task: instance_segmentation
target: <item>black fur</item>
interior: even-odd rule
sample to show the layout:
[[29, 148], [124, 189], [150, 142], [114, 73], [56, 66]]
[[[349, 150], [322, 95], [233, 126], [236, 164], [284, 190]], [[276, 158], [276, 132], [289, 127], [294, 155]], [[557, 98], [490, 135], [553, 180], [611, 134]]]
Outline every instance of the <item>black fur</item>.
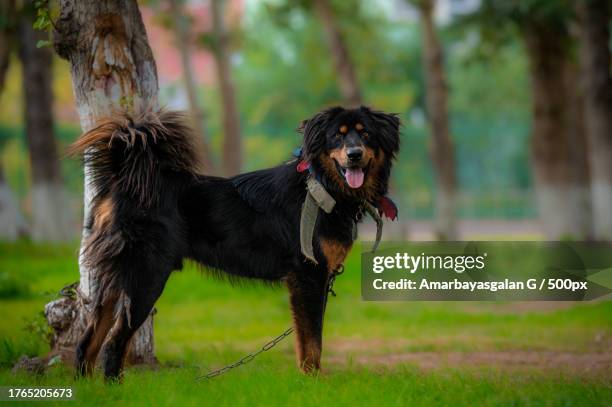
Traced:
[[[363, 107], [351, 110], [336, 107], [322, 112], [303, 123], [304, 141], [302, 159], [309, 160], [313, 173], [338, 202], [331, 214], [321, 212], [315, 230], [314, 248], [318, 266], [306, 260], [300, 251], [299, 236], [300, 213], [305, 197], [308, 172], [297, 173], [295, 160], [280, 166], [227, 178], [199, 175], [199, 163], [190, 132], [179, 113], [148, 112], [137, 118], [122, 116], [108, 120], [80, 138], [73, 147], [73, 152], [84, 152], [85, 163], [90, 169], [96, 195], [88, 225], [90, 233], [85, 249], [85, 257], [102, 282], [96, 298], [96, 312], [78, 347], [78, 368], [82, 373], [90, 371], [102, 342], [102, 361], [107, 379], [120, 375], [128, 342], [135, 330], [144, 322], [163, 289], [171, 271], [181, 268], [183, 259], [188, 258], [232, 276], [275, 282], [283, 281], [289, 287], [298, 343], [298, 362], [304, 371], [319, 369], [325, 288], [329, 273], [351, 248], [353, 224], [361, 219], [363, 198], [375, 204], [378, 198], [386, 193], [391, 164], [399, 148], [399, 121], [397, 117]], [[370, 156], [363, 188], [349, 189], [329, 156], [329, 151], [339, 151], [349, 139], [363, 147]], [[348, 125], [346, 135], [337, 133], [341, 125]]]

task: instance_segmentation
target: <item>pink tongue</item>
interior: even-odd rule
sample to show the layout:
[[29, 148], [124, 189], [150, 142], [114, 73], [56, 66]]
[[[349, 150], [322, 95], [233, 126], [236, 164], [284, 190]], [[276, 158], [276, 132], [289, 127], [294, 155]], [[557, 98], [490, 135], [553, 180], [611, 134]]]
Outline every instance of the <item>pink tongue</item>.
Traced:
[[363, 184], [364, 178], [364, 171], [360, 168], [348, 168], [345, 173], [345, 177], [348, 183], [351, 188], [359, 188]]

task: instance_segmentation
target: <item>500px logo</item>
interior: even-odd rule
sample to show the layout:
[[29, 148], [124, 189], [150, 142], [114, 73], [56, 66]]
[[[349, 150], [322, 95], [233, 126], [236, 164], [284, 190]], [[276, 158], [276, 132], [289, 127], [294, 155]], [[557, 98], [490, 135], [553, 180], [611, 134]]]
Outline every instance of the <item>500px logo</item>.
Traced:
[[537, 279], [531, 279], [527, 280], [527, 289], [536, 289], [543, 290], [541, 289], [554, 290], [568, 290], [572, 291], [587, 290], [588, 288], [588, 281], [576, 281], [568, 278], [566, 279], [560, 279], [551, 278], [547, 279], [542, 279], [539, 284]]

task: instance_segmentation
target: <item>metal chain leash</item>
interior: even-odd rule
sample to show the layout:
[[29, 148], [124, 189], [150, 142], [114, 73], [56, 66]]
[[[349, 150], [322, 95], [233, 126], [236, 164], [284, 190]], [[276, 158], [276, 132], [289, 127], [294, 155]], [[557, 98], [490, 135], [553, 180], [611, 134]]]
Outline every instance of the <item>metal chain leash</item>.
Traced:
[[[258, 355], [271, 349], [288, 336], [294, 331], [294, 327], [290, 327], [282, 333], [267, 343], [255, 352], [246, 355], [237, 361], [221, 368], [212, 370], [203, 375], [197, 376], [195, 380], [198, 381], [203, 379], [207, 380], [221, 375], [233, 369], [248, 363], [255, 359]], [[334, 291], [333, 287], [336, 277], [340, 275], [344, 272], [344, 266], [341, 264], [337, 269], [332, 272], [328, 280], [324, 306], [327, 304], [328, 294], [332, 294], [335, 298], [336, 294]]]
[[231, 364], [218, 369], [212, 370], [206, 374], [196, 377], [196, 380], [206, 379], [210, 379], [223, 374], [230, 370], [245, 364], [253, 360], [257, 356], [262, 353], [271, 349], [288, 336], [293, 332], [293, 327], [290, 327], [281, 334], [267, 343], [260, 349], [243, 357], [239, 360]]
[[344, 266], [345, 265], [341, 264], [330, 274], [329, 279], [327, 286], [327, 290], [324, 307], [325, 305], [326, 307], [328, 294], [332, 294], [332, 296], [336, 297], [337, 295], [333, 289], [333, 286], [337, 277], [342, 274], [343, 274], [344, 270]]

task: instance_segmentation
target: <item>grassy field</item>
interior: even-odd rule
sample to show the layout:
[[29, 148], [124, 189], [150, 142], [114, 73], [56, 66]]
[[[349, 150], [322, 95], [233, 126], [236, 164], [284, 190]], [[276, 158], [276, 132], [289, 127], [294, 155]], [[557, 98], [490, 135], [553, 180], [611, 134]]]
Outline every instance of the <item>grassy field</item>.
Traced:
[[578, 303], [453, 303], [431, 302], [375, 303], [361, 301], [357, 250], [347, 262], [346, 273], [335, 283], [338, 296], [329, 300], [325, 331], [324, 370], [317, 377], [303, 376], [296, 371], [291, 337], [248, 365], [209, 381], [196, 382], [194, 377], [208, 369], [226, 364], [257, 348], [284, 330], [291, 321], [285, 289], [251, 284], [236, 286], [209, 278], [190, 266], [173, 276], [157, 306], [158, 312], [155, 318], [156, 352], [161, 364], [156, 370], [129, 368], [122, 385], [105, 385], [99, 377], [75, 380], [69, 367], [56, 366], [43, 376], [11, 373], [11, 366], [23, 353], [32, 356], [46, 352], [41, 310], [59, 288], [77, 279], [76, 244], [71, 247], [34, 246], [23, 243], [14, 245], [0, 244], [0, 385], [23, 386], [73, 386], [79, 405], [281, 405], [508, 405], [612, 405], [612, 302]]

